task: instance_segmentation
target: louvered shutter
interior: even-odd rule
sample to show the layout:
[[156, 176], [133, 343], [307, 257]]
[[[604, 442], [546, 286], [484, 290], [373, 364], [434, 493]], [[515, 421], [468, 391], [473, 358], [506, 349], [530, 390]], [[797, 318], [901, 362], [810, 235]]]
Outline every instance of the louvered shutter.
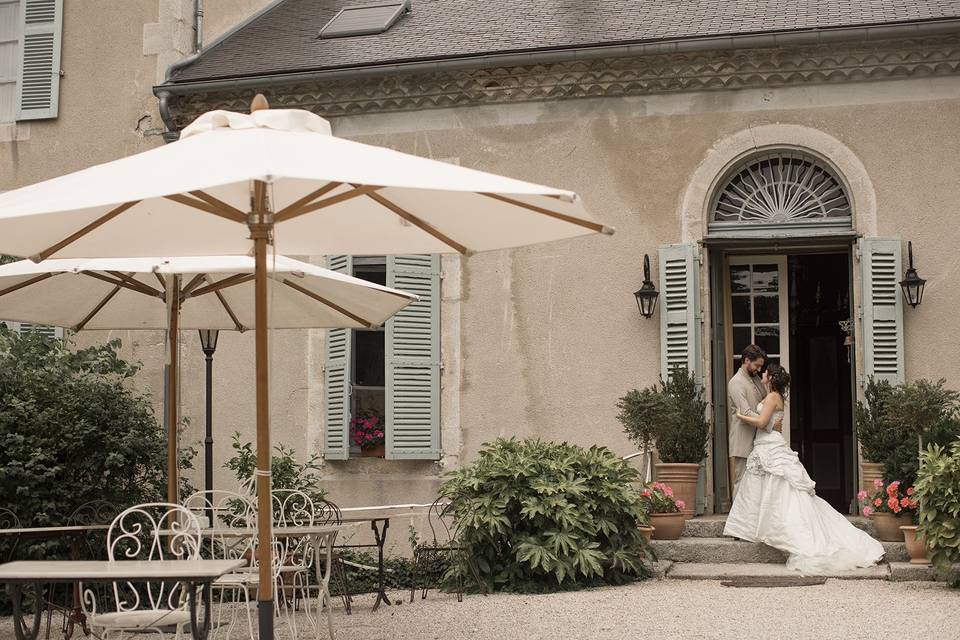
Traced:
[[61, 35], [63, 8], [62, 0], [21, 0], [21, 24], [23, 28], [20, 51], [20, 61], [17, 80], [18, 90], [18, 101], [17, 120], [27, 120], [53, 118], [57, 117], [60, 72]]
[[[325, 419], [324, 442], [324, 456], [328, 459], [344, 460], [349, 458], [349, 424], [351, 417], [351, 399], [352, 329], [339, 328], [327, 330], [325, 349], [324, 384], [324, 411]], [[341, 273], [352, 275], [352, 257], [338, 255], [328, 257], [328, 268]]]
[[64, 330], [60, 327], [19, 322], [8, 322], [8, 327], [12, 330], [17, 331], [21, 336], [33, 331], [48, 338], [64, 339]]
[[903, 347], [903, 310], [899, 284], [901, 273], [901, 240], [897, 237], [864, 237], [859, 242], [862, 273], [862, 340], [864, 359], [864, 377], [873, 377], [895, 384], [904, 382]]
[[660, 305], [661, 333], [661, 375], [666, 380], [675, 368], [685, 368], [693, 373], [702, 381], [700, 366], [700, 339], [699, 274], [698, 247], [692, 244], [662, 245], [659, 250], [659, 276], [662, 289]]
[[420, 300], [402, 310], [386, 323], [386, 457], [390, 459], [438, 459], [440, 454], [439, 419], [440, 388], [440, 261], [437, 255], [403, 255], [387, 257], [387, 285], [421, 296]]

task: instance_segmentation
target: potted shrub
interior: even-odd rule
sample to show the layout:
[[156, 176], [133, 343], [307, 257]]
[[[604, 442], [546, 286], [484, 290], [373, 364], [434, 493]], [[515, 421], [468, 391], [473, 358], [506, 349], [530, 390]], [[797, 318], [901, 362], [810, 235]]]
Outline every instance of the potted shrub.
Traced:
[[618, 416], [628, 436], [644, 450], [649, 449], [651, 442], [655, 442], [658, 456], [661, 462], [655, 465], [655, 476], [661, 482], [670, 486], [684, 506], [681, 510], [686, 517], [692, 517], [701, 460], [705, 459], [710, 429], [702, 387], [697, 383], [693, 374], [683, 369], [677, 369], [669, 380], [660, 382], [641, 391], [632, 391], [620, 399], [618, 406], [622, 411]]
[[874, 492], [870, 493], [863, 490], [859, 492], [858, 497], [864, 516], [871, 518], [877, 531], [877, 539], [894, 542], [902, 540], [904, 535], [899, 527], [912, 525], [911, 512], [917, 508], [917, 502], [913, 499], [914, 487], [903, 488], [902, 484], [898, 479], [885, 486], [882, 480], [874, 480]]
[[[918, 531], [925, 541], [929, 554], [930, 563], [946, 573], [954, 563], [960, 563], [960, 492], [956, 491], [960, 484], [960, 439], [956, 439], [948, 448], [933, 443], [922, 453], [916, 488], [915, 496], [919, 504]], [[960, 586], [960, 580], [954, 575], [954, 586]]]
[[858, 401], [855, 408], [855, 422], [863, 460], [861, 464], [861, 491], [871, 491], [876, 480], [883, 480], [884, 461], [887, 457], [889, 451], [901, 445], [903, 439], [893, 432], [884, 415], [894, 388], [887, 380], [880, 380], [870, 377], [864, 391], [864, 401]]
[[371, 412], [364, 412], [351, 420], [350, 429], [351, 442], [355, 445], [360, 447], [362, 457], [385, 457], [385, 445], [384, 422], [383, 417]]
[[683, 511], [687, 504], [681, 499], [675, 498], [673, 489], [668, 485], [656, 481], [642, 489], [640, 496], [644, 510], [653, 528], [653, 539], [674, 540], [681, 536], [686, 518]]
[[915, 509], [911, 511], [911, 525], [902, 525], [898, 528], [901, 530], [908, 553], [910, 556], [910, 563], [914, 564], [929, 565], [928, 551], [925, 539], [922, 533], [918, 531], [918, 510]]

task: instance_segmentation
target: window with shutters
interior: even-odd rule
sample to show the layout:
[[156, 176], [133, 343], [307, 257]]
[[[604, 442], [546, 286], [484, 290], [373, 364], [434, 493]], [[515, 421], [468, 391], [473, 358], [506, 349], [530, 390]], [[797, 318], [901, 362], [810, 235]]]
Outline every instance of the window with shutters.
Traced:
[[[58, 111], [63, 0], [0, 0], [0, 121], [47, 119], [57, 117]], [[9, 70], [13, 67], [13, 81], [11, 85]]]
[[15, 121], [17, 112], [17, 80], [19, 65], [19, 44], [22, 28], [20, 12], [20, 0], [0, 0], [0, 123], [11, 123]]
[[353, 417], [374, 415], [383, 417], [385, 426], [385, 457], [389, 459], [438, 459], [440, 454], [439, 424], [440, 296], [439, 257], [430, 255], [404, 255], [384, 257], [332, 256], [327, 260], [330, 268], [360, 278], [416, 294], [420, 299], [399, 312], [381, 328], [365, 330], [333, 329], [328, 331], [325, 359], [325, 419], [324, 456], [329, 459], [346, 459], [363, 454], [361, 448], [350, 441], [350, 423]]

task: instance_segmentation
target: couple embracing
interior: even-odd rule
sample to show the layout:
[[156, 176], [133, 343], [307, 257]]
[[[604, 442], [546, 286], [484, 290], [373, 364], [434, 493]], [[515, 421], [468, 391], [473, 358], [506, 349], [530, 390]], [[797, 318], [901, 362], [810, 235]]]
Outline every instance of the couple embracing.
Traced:
[[756, 345], [750, 345], [743, 351], [741, 367], [728, 384], [729, 407], [733, 414], [729, 427], [730, 462], [734, 477], [733, 491], [734, 499], [723, 534], [752, 542], [761, 542], [788, 553], [787, 567], [806, 573], [823, 573], [872, 566], [882, 558], [884, 551], [880, 543], [853, 525], [815, 493], [815, 484], [780, 432], [790, 377], [786, 370], [776, 362], [766, 365], [767, 355]]

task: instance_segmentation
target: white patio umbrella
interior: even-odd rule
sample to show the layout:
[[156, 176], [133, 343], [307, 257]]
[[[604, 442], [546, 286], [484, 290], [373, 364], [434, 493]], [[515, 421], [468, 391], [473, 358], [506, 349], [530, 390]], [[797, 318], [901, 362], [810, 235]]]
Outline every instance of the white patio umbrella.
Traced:
[[[614, 231], [591, 218], [575, 193], [516, 180], [337, 138], [323, 118], [303, 110], [267, 110], [263, 96], [256, 96], [250, 115], [218, 110], [202, 115], [183, 131], [178, 142], [0, 195], [0, 252], [41, 260], [53, 257], [112, 257], [158, 255], [250, 254], [255, 257], [256, 325], [267, 327], [267, 245], [286, 255], [342, 254], [471, 253]], [[270, 462], [267, 331], [256, 331], [258, 506], [261, 513], [270, 513]], [[272, 638], [272, 586], [268, 561], [262, 561], [259, 586], [261, 638]], [[269, 552], [271, 519], [260, 518], [258, 533], [261, 552]]]
[[[74, 331], [106, 329], [163, 329], [168, 331], [168, 399], [165, 420], [168, 437], [168, 499], [174, 503], [177, 497], [178, 356], [178, 334], [181, 329], [211, 329], [243, 331], [256, 327], [254, 303], [254, 259], [247, 256], [209, 256], [201, 257], [159, 258], [52, 259], [35, 263], [26, 259], [0, 266], [0, 319], [68, 327]], [[272, 294], [270, 324], [272, 328], [367, 328], [381, 325], [398, 311], [418, 298], [414, 295], [282, 256], [275, 256], [266, 262], [270, 279], [279, 285]]]

